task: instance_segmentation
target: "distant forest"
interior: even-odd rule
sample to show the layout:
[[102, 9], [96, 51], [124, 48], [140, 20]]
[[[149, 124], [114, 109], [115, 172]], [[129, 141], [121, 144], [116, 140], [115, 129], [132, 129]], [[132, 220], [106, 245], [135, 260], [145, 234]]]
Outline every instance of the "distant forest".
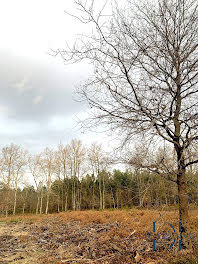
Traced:
[[[124, 172], [117, 169], [112, 170], [112, 164], [111, 160], [104, 151], [101, 145], [94, 143], [87, 149], [80, 140], [74, 139], [70, 144], [66, 145], [59, 144], [56, 150], [47, 148], [41, 153], [37, 155], [31, 155], [19, 146], [14, 144], [11, 144], [2, 148], [0, 156], [1, 161], [0, 170], [0, 215], [33, 213], [38, 214], [60, 212], [70, 210], [80, 210], [91, 209], [95, 210], [129, 208], [135, 206], [151, 208], [166, 205], [178, 204], [177, 187], [177, 183], [173, 183], [174, 178], [166, 173], [166, 177], [161, 176], [157, 172], [131, 165]], [[189, 203], [197, 204], [198, 200], [198, 189], [194, 186], [198, 186], [198, 171], [195, 167], [191, 167], [187, 172], [188, 193]], [[174, 159], [169, 156], [170, 161]], [[170, 167], [167, 160], [166, 165]]]

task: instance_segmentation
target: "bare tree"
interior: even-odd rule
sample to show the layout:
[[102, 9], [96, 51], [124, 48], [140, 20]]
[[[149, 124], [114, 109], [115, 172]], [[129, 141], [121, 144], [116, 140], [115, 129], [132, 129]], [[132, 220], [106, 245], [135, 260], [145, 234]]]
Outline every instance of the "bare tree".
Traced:
[[1, 173], [4, 181], [6, 185], [7, 192], [6, 193], [6, 205], [5, 212], [7, 217], [9, 208], [10, 200], [10, 193], [12, 185], [12, 183], [14, 183], [15, 195], [14, 204], [14, 208], [13, 213], [15, 214], [16, 207], [16, 203], [17, 191], [19, 180], [21, 176], [22, 168], [25, 164], [25, 160], [26, 152], [25, 152], [18, 146], [14, 144], [11, 144], [6, 146], [2, 149], [1, 168]]
[[12, 168], [13, 181], [14, 191], [14, 203], [13, 210], [13, 214], [14, 216], [16, 212], [17, 196], [18, 187], [20, 183], [23, 178], [25, 171], [25, 167], [27, 164], [27, 151], [23, 151], [25, 150], [19, 148], [18, 150], [18, 154]]
[[[41, 154], [41, 156], [40, 165], [44, 174], [46, 178], [47, 188], [47, 193], [46, 208], [45, 213], [48, 214], [49, 208], [49, 203], [51, 188], [52, 179], [52, 175], [54, 171], [54, 166], [53, 168], [54, 162], [54, 151], [50, 149], [47, 147]], [[43, 186], [42, 188], [42, 198], [43, 196]]]
[[[105, 159], [104, 152], [101, 145], [94, 143], [93, 142], [88, 152], [88, 158], [91, 165], [91, 169], [94, 176], [95, 175], [99, 185], [99, 207], [100, 209], [104, 209], [105, 207], [105, 185], [104, 174], [101, 175], [102, 170], [105, 168]], [[94, 187], [93, 185], [93, 189], [94, 191]]]
[[36, 214], [38, 214], [39, 212], [39, 203], [40, 205], [40, 214], [41, 212], [42, 214], [42, 210], [43, 188], [43, 182], [44, 182], [41, 164], [41, 157], [40, 155], [37, 155], [33, 156], [29, 156], [28, 161], [28, 165], [31, 173], [33, 177], [36, 189], [37, 195], [37, 199]]
[[69, 154], [68, 151], [68, 145], [64, 146], [63, 144], [59, 144], [58, 147], [57, 155], [56, 156], [58, 164], [59, 162], [60, 170], [60, 174], [61, 174], [63, 178], [62, 185], [62, 211], [64, 210], [65, 212], [68, 208], [68, 193], [69, 189], [68, 182], [68, 168], [69, 170], [68, 159]]
[[82, 144], [81, 140], [80, 140], [75, 139], [71, 141], [71, 143], [68, 148], [69, 158], [68, 156], [69, 161], [70, 175], [71, 173], [72, 183], [72, 206], [74, 210], [79, 210], [81, 206], [81, 182], [82, 162], [84, 161], [85, 153], [85, 149]]
[[198, 90], [197, 86], [198, 78], [198, 4], [196, 0], [168, 0], [146, 1], [127, 1], [127, 6], [120, 6], [114, 2], [111, 16], [105, 16], [105, 13], [95, 11], [94, 1], [87, 1], [77, 0], [76, 4], [83, 14], [77, 18], [84, 23], [93, 23], [95, 31], [90, 37], [82, 36], [69, 51], [57, 51], [56, 54], [60, 54], [65, 61], [74, 62], [87, 59], [93, 64], [94, 74], [79, 91], [81, 98], [86, 100], [92, 109], [93, 118], [88, 119], [90, 126], [102, 124], [108, 124], [112, 130], [120, 133], [124, 138], [124, 142], [131, 140], [135, 135], [143, 134], [148, 137], [153, 136], [160, 138], [173, 144], [177, 158], [177, 179], [179, 202], [179, 213], [182, 224], [181, 231], [186, 233], [188, 224], [188, 202], [186, 180], [186, 168], [191, 165], [197, 163], [198, 159], [187, 161], [186, 156], [187, 151], [193, 142], [198, 142], [198, 101], [197, 96]]

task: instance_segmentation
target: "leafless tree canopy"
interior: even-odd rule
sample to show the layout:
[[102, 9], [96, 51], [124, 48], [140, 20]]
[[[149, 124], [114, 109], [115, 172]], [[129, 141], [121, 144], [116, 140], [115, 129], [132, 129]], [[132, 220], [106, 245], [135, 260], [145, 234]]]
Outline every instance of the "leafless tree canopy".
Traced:
[[102, 16], [101, 11], [96, 15], [94, 1], [88, 3], [80, 0], [75, 2], [83, 12], [83, 16], [78, 19], [85, 23], [93, 23], [95, 27], [94, 33], [90, 37], [82, 36], [70, 51], [58, 51], [66, 61], [77, 61], [89, 58], [94, 67], [94, 74], [79, 91], [80, 97], [88, 101], [93, 117], [88, 120], [89, 125], [107, 124], [114, 130], [121, 132], [127, 140], [138, 133], [158, 135], [164, 139], [172, 143], [179, 148], [186, 149], [192, 142], [197, 140], [197, 91], [197, 74], [198, 62], [197, 58], [198, 38], [197, 28], [198, 24], [198, 5], [196, 0], [185, 0], [179, 1], [159, 0], [154, 2], [148, 1], [127, 1], [127, 5], [121, 8], [114, 2], [112, 6], [113, 11], [111, 16]]

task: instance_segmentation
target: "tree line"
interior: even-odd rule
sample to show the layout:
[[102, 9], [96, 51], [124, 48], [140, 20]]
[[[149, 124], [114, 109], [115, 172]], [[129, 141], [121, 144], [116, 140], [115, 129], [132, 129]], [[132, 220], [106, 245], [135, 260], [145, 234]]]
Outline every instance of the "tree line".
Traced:
[[[56, 149], [45, 148], [41, 153], [34, 155], [29, 154], [28, 151], [15, 144], [11, 144], [2, 148], [0, 154], [1, 163], [0, 168], [0, 215], [32, 213], [37, 214], [59, 212], [70, 210], [98, 209], [102, 210], [108, 208], [116, 209], [135, 206], [146, 207], [156, 207], [166, 205], [178, 204], [177, 185], [172, 183], [174, 179], [164, 178], [156, 172], [137, 166], [141, 163], [139, 154], [134, 151], [134, 156], [136, 159], [136, 166], [128, 167], [124, 172], [112, 166], [112, 161], [108, 154], [103, 150], [100, 144], [94, 143], [89, 147], [85, 147], [81, 140], [74, 139], [68, 145], [59, 144]], [[195, 166], [187, 171], [189, 203], [198, 203], [197, 178], [198, 171]], [[163, 162], [170, 169], [170, 161], [175, 160], [166, 149], [167, 157]], [[158, 148], [158, 160], [162, 154], [162, 149]], [[142, 154], [142, 159], [146, 159], [146, 155]], [[160, 160], [159, 167], [162, 163]], [[128, 155], [133, 156], [129, 152]]]

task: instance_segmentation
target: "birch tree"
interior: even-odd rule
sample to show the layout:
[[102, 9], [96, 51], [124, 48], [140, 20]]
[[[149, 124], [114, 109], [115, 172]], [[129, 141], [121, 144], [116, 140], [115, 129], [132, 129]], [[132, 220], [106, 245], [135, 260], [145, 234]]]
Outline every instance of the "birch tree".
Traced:
[[69, 170], [68, 159], [69, 155], [68, 150], [68, 145], [64, 146], [63, 144], [59, 144], [58, 147], [58, 149], [56, 157], [58, 160], [60, 168], [60, 174], [61, 174], [63, 178], [62, 185], [62, 211], [66, 211], [68, 208], [68, 193], [69, 189], [68, 182], [68, 168]]
[[[46, 206], [45, 213], [48, 214], [49, 208], [49, 204], [50, 194], [51, 190], [52, 176], [54, 172], [54, 150], [50, 149], [47, 147], [41, 154], [41, 156], [40, 165], [44, 174], [46, 178], [47, 191]], [[42, 192], [43, 192], [43, 188], [42, 187]], [[42, 194], [43, 197], [43, 193]]]
[[85, 154], [85, 149], [82, 144], [81, 140], [80, 140], [75, 139], [71, 141], [71, 143], [68, 148], [69, 156], [69, 164], [71, 177], [73, 181], [72, 182], [72, 206], [73, 210], [80, 210], [81, 204], [81, 194], [82, 196], [81, 189], [81, 184], [80, 180], [82, 175], [82, 164], [84, 160]]
[[13, 182], [14, 192], [14, 200], [13, 211], [13, 215], [15, 215], [16, 211], [17, 199], [17, 195], [18, 187], [22, 180], [25, 173], [25, 167], [27, 164], [27, 151], [25, 151], [22, 149], [18, 148], [18, 152], [16, 156], [15, 155], [16, 160], [14, 162], [12, 169]]
[[[43, 184], [44, 182], [41, 163], [41, 159], [40, 155], [34, 155], [36, 156], [31, 155], [33, 156], [29, 156], [28, 161], [28, 166], [30, 170], [31, 174], [33, 177], [35, 185], [35, 187], [37, 195], [37, 201], [36, 210], [36, 214], [40, 213], [38, 212], [42, 213], [42, 209], [43, 193]], [[40, 206], [40, 211], [39, 208], [39, 204]]]
[[19, 180], [21, 176], [21, 170], [22, 168], [25, 164], [25, 153], [19, 146], [12, 143], [12, 144], [6, 146], [2, 148], [1, 169], [1, 173], [4, 181], [6, 185], [6, 205], [5, 212], [7, 217], [9, 209], [10, 203], [10, 198], [11, 188], [14, 182], [15, 195], [14, 196], [14, 208], [13, 213], [15, 213], [16, 205], [16, 200], [18, 184]]
[[[104, 209], [105, 207], [105, 186], [104, 173], [102, 173], [103, 168], [104, 170], [105, 164], [105, 159], [101, 144], [92, 143], [88, 153], [89, 164], [90, 162], [92, 172], [95, 176], [98, 181], [99, 193], [99, 207], [100, 209]], [[93, 189], [94, 191], [94, 187], [93, 185]]]

